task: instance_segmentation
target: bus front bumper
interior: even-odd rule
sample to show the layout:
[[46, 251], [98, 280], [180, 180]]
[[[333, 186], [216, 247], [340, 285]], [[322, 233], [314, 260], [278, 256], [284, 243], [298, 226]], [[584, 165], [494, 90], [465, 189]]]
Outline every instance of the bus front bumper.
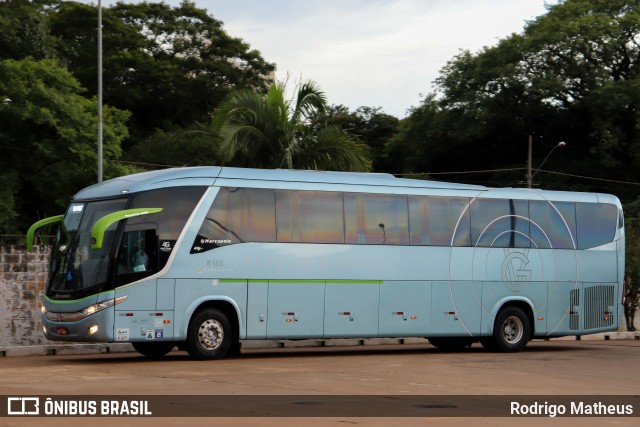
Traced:
[[114, 342], [114, 329], [113, 331], [115, 307], [109, 307], [92, 314], [86, 315], [81, 312], [65, 313], [67, 312], [54, 312], [43, 310], [42, 323], [43, 321], [43, 331], [47, 339], [54, 341], [87, 342]]

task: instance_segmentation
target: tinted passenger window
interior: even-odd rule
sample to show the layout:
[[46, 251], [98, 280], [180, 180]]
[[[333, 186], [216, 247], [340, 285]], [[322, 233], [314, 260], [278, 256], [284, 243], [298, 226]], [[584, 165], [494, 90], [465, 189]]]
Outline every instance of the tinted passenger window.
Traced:
[[411, 245], [448, 246], [455, 242], [454, 233], [457, 229], [458, 242], [457, 246], [466, 246], [470, 240], [461, 237], [469, 234], [468, 214], [465, 222], [462, 217], [469, 203], [469, 199], [460, 197], [414, 196], [409, 196], [410, 239]]
[[530, 247], [529, 232], [529, 222], [528, 201], [524, 200], [496, 199], [476, 199], [471, 205], [471, 234], [473, 245], [481, 247], [516, 247], [525, 248]]
[[197, 253], [233, 243], [250, 242], [274, 242], [276, 237], [275, 224], [275, 195], [274, 190], [264, 189], [236, 188], [221, 188], [208, 212], [191, 249], [191, 253]]
[[[134, 229], [139, 230], [142, 224], [152, 224], [154, 229], [156, 250], [151, 252], [158, 254], [157, 270], [162, 270], [172, 252], [176, 242], [188, 220], [191, 216], [195, 207], [205, 192], [206, 187], [172, 187], [144, 192], [135, 196], [132, 208], [163, 208], [162, 212], [127, 219], [127, 230]], [[148, 239], [147, 244], [152, 241]]]
[[343, 197], [342, 193], [332, 192], [276, 190], [277, 242], [286, 242], [329, 243], [344, 243]]
[[576, 212], [578, 231], [578, 249], [587, 249], [603, 245], [611, 242], [615, 235], [618, 219], [618, 210], [615, 205], [607, 204], [598, 204], [576, 203]]
[[127, 224], [132, 224], [143, 223], [151, 221], [155, 222], [158, 226], [160, 240], [171, 240], [175, 242], [179, 236], [197, 204], [204, 193], [206, 187], [172, 187], [141, 193], [137, 195], [131, 208], [149, 208], [156, 207], [163, 208], [163, 211], [149, 216], [143, 216], [127, 220]]
[[542, 248], [565, 249], [575, 249], [576, 224], [575, 219], [575, 204], [566, 202], [530, 201], [531, 237], [534, 247]]
[[344, 202], [346, 243], [355, 244], [381, 244], [404, 245], [409, 244], [408, 217], [408, 196], [402, 196], [379, 194], [366, 194], [344, 193]]

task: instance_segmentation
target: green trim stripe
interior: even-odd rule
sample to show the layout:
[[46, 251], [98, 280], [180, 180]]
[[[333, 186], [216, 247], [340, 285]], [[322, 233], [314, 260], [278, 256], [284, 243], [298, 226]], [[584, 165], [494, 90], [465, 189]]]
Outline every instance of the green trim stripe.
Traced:
[[115, 212], [106, 215], [99, 219], [94, 225], [91, 231], [91, 245], [94, 250], [102, 248], [102, 246], [104, 235], [108, 227], [114, 223], [129, 218], [161, 212], [164, 208], [136, 208], [134, 209], [129, 209]]
[[44, 226], [60, 222], [64, 220], [64, 215], [56, 215], [58, 216], [49, 217], [38, 221], [32, 225], [30, 227], [27, 232], [26, 241], [26, 247], [28, 252], [31, 252], [33, 248], [33, 244], [35, 236], [35, 232], [40, 228], [44, 227]]
[[282, 284], [348, 284], [371, 285], [380, 285], [384, 282], [381, 280], [336, 280], [332, 279], [328, 280], [316, 279], [220, 279], [219, 283], [244, 283], [248, 281], [251, 282], [266, 282]]
[[380, 280], [326, 280], [325, 282], [328, 284], [354, 284], [375, 285], [379, 285], [383, 284], [384, 281]]

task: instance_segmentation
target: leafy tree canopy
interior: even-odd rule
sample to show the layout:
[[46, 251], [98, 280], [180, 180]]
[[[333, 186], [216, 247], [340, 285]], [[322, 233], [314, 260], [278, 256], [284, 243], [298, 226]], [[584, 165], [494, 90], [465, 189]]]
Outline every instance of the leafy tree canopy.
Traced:
[[[163, 3], [119, 3], [103, 10], [104, 103], [132, 112], [130, 124], [132, 139], [127, 142], [126, 147], [133, 145], [154, 134], [157, 129], [187, 128], [198, 122], [208, 122], [211, 112], [231, 91], [241, 88], [266, 89], [266, 80], [274, 70], [274, 66], [264, 61], [260, 54], [240, 39], [229, 36], [222, 27], [222, 23], [208, 14], [206, 10], [197, 8], [193, 2], [183, 1], [177, 8]], [[92, 93], [97, 92], [97, 51], [96, 28], [97, 20], [95, 7], [80, 3], [62, 1], [50, 15], [52, 33], [59, 41], [58, 49], [76, 78]]]
[[382, 108], [362, 106], [352, 112], [345, 105], [335, 105], [327, 108], [325, 112], [313, 118], [313, 125], [321, 127], [331, 125], [337, 126], [359, 139], [368, 146], [372, 157], [372, 169], [379, 172], [395, 172], [393, 161], [390, 157], [387, 145], [397, 131], [399, 120], [395, 117], [384, 113]]
[[55, 40], [50, 33], [47, 18], [39, 6], [43, 1], [37, 0], [32, 1], [26, 0], [8, 0], [0, 2], [0, 58], [20, 59], [29, 56], [37, 59], [50, 58], [55, 55]]
[[[147, 162], [166, 164], [190, 164], [217, 163], [216, 141], [192, 130], [202, 128], [198, 123], [208, 123], [212, 110], [232, 91], [241, 87], [265, 91], [266, 79], [275, 68], [240, 39], [230, 37], [222, 28], [222, 23], [187, 0], [175, 8], [162, 3], [119, 4], [103, 9], [104, 115], [105, 179], [132, 171], [128, 164]], [[0, 191], [0, 233], [24, 229], [37, 218], [59, 212], [77, 190], [94, 182], [96, 178], [97, 10], [95, 5], [59, 0], [7, 0], [0, 2], [0, 120], [3, 124], [0, 130], [0, 178], [3, 185]]]
[[272, 168], [283, 168], [367, 171], [371, 166], [368, 147], [353, 136], [338, 126], [313, 126], [312, 119], [326, 111], [326, 96], [314, 82], [309, 81], [298, 84], [293, 99], [285, 100], [285, 86], [275, 83], [270, 86], [266, 94], [244, 89], [232, 94], [214, 113], [212, 123], [213, 131], [221, 136], [220, 153], [222, 158], [231, 164], [242, 166], [254, 166]]
[[[0, 171], [3, 184], [2, 199], [3, 213], [0, 217], [0, 232], [13, 232], [26, 226], [35, 219], [63, 212], [72, 194], [78, 189], [95, 182], [97, 158], [96, 149], [97, 120], [96, 101], [84, 97], [79, 82], [54, 60], [18, 60], [6, 59], [0, 61], [0, 122], [4, 124], [0, 128]], [[124, 111], [109, 107], [104, 110], [105, 129], [104, 138], [105, 176], [110, 177], [118, 176], [128, 172], [119, 164], [110, 160], [117, 160], [121, 153], [120, 143], [127, 135], [126, 121], [129, 115]]]
[[[438, 92], [425, 98], [421, 106], [414, 108], [393, 146], [410, 153], [404, 166], [405, 171], [447, 171], [525, 167], [528, 134], [534, 137], [534, 168], [560, 140], [568, 144], [562, 152], [555, 153], [545, 165], [545, 169], [582, 176], [609, 178], [613, 176], [622, 181], [637, 181], [640, 163], [637, 108], [640, 100], [640, 82], [638, 76], [640, 49], [640, 3], [626, 0], [566, 0], [548, 7], [548, 13], [530, 22], [521, 34], [514, 34], [476, 53], [463, 51], [445, 66], [436, 82]], [[588, 190], [612, 191], [611, 184], [542, 174], [537, 176], [539, 185]], [[511, 175], [483, 175], [490, 185], [520, 185], [525, 171]], [[636, 198], [637, 189], [616, 185], [615, 190], [622, 198]]]

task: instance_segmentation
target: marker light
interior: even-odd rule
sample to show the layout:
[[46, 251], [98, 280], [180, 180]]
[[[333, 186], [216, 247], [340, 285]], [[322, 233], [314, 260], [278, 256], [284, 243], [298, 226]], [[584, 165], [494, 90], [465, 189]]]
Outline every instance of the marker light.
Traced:
[[97, 326], [99, 325], [92, 325], [88, 330], [88, 335], [92, 335], [98, 332], [99, 327]]

